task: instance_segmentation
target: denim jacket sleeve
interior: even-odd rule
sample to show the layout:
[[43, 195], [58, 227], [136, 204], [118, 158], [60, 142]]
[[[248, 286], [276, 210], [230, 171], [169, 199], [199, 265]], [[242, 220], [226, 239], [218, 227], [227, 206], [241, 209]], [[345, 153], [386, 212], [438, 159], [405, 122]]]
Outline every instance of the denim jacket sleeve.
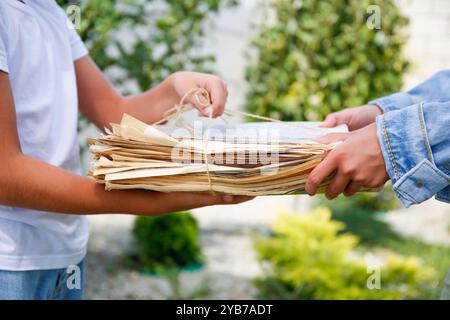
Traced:
[[384, 113], [404, 108], [417, 103], [425, 102], [445, 102], [450, 101], [450, 70], [445, 70], [437, 73], [427, 80], [407, 92], [403, 92], [397, 93], [384, 97], [370, 101], [369, 104], [374, 104], [380, 107]]
[[377, 127], [377, 134], [386, 164], [387, 171], [392, 180], [394, 191], [406, 207], [422, 202], [435, 195], [438, 200], [450, 202], [450, 102], [430, 102], [428, 103], [419, 103], [401, 108], [393, 108], [376, 119]]

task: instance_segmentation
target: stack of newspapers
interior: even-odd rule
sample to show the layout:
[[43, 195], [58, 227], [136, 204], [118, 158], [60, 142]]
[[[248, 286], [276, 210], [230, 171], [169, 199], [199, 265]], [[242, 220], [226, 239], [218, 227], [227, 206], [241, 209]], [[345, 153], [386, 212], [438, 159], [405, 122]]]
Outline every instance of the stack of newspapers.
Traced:
[[[330, 132], [346, 132], [348, 127], [344, 126], [328, 129], [318, 128], [318, 123], [306, 122], [256, 122], [240, 124], [213, 123], [206, 121], [196, 121], [194, 126], [171, 127], [166, 125], [155, 126], [146, 124], [128, 115], [124, 115], [120, 124], [111, 124], [112, 130], [107, 130], [106, 134], [94, 139], [89, 139], [90, 149], [93, 156], [93, 164], [89, 174], [99, 183], [104, 184], [107, 190], [120, 189], [143, 189], [164, 192], [209, 192], [251, 196], [302, 193], [309, 174], [335, 145], [320, 145], [312, 139]], [[328, 183], [329, 179], [324, 181], [322, 187]]]

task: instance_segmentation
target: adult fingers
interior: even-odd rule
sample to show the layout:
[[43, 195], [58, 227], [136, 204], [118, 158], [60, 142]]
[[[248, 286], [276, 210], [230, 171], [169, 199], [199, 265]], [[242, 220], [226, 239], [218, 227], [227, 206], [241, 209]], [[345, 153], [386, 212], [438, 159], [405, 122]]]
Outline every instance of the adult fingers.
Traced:
[[339, 171], [338, 171], [328, 186], [325, 193], [327, 199], [331, 200], [335, 198], [344, 191], [350, 182], [351, 180], [350, 176], [344, 174]]
[[327, 116], [323, 122], [318, 126], [327, 128], [331, 127], [335, 127], [337, 124], [337, 117], [335, 113], [334, 113], [327, 115]]
[[345, 111], [335, 112], [330, 114], [325, 118], [324, 122], [319, 125], [319, 127], [324, 127], [328, 128], [330, 127], [334, 127], [340, 124], [345, 124], [349, 121], [349, 117], [348, 116]]
[[353, 195], [360, 190], [363, 186], [363, 184], [359, 182], [351, 181], [353, 182], [349, 183], [345, 190], [343, 194], [348, 197]]
[[332, 151], [328, 156], [326, 156], [324, 160], [309, 174], [308, 179], [305, 185], [305, 190], [308, 194], [312, 196], [312, 195], [316, 194], [318, 186], [322, 183], [323, 180], [334, 172], [338, 165], [337, 160]]

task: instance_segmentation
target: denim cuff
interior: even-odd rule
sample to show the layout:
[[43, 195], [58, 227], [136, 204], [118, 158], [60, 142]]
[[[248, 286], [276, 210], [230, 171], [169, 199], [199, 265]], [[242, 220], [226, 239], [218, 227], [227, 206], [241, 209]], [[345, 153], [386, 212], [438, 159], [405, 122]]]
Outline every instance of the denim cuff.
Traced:
[[437, 168], [434, 162], [426, 130], [423, 114], [422, 104], [416, 104], [400, 110], [392, 111], [377, 117], [376, 121], [377, 125], [377, 134], [385, 162], [387, 171], [392, 181], [394, 190], [401, 201], [407, 207], [413, 204], [419, 203], [431, 197], [448, 186], [449, 177]]
[[396, 93], [391, 95], [370, 101], [368, 104], [372, 104], [376, 105], [382, 109], [383, 113], [385, 113], [403, 108], [411, 105], [415, 103], [413, 100], [412, 96], [406, 93]]

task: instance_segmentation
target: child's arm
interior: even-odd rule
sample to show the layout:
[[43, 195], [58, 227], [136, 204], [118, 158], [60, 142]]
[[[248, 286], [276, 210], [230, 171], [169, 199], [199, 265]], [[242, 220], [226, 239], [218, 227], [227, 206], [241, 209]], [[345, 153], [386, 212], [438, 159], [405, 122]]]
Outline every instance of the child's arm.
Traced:
[[237, 203], [249, 199], [245, 197], [238, 197], [203, 195], [184, 193], [163, 193], [132, 190], [134, 191], [105, 191], [103, 186], [83, 177], [72, 174], [61, 169], [34, 158], [24, 155], [21, 151], [17, 130], [15, 110], [8, 75], [0, 70], [0, 126], [1, 130], [0, 141], [0, 204], [18, 207], [24, 207], [39, 210], [63, 213], [84, 214], [109, 213], [123, 213], [149, 215], [155, 215], [173, 211], [182, 210], [209, 205], [231, 203]]
[[[127, 113], [147, 123], [152, 123], [161, 119], [166, 111], [177, 103], [184, 94], [195, 87], [204, 88], [210, 93], [214, 117], [222, 114], [227, 98], [227, 87], [221, 79], [213, 75], [188, 72], [181, 72], [173, 74], [153, 89], [138, 95], [126, 97], [120, 95], [107, 80], [89, 56], [85, 56], [75, 62], [80, 110], [98, 127], [102, 129], [112, 123], [119, 123], [123, 113]], [[205, 116], [209, 116], [209, 110], [206, 110], [193, 99], [189, 101]]]

